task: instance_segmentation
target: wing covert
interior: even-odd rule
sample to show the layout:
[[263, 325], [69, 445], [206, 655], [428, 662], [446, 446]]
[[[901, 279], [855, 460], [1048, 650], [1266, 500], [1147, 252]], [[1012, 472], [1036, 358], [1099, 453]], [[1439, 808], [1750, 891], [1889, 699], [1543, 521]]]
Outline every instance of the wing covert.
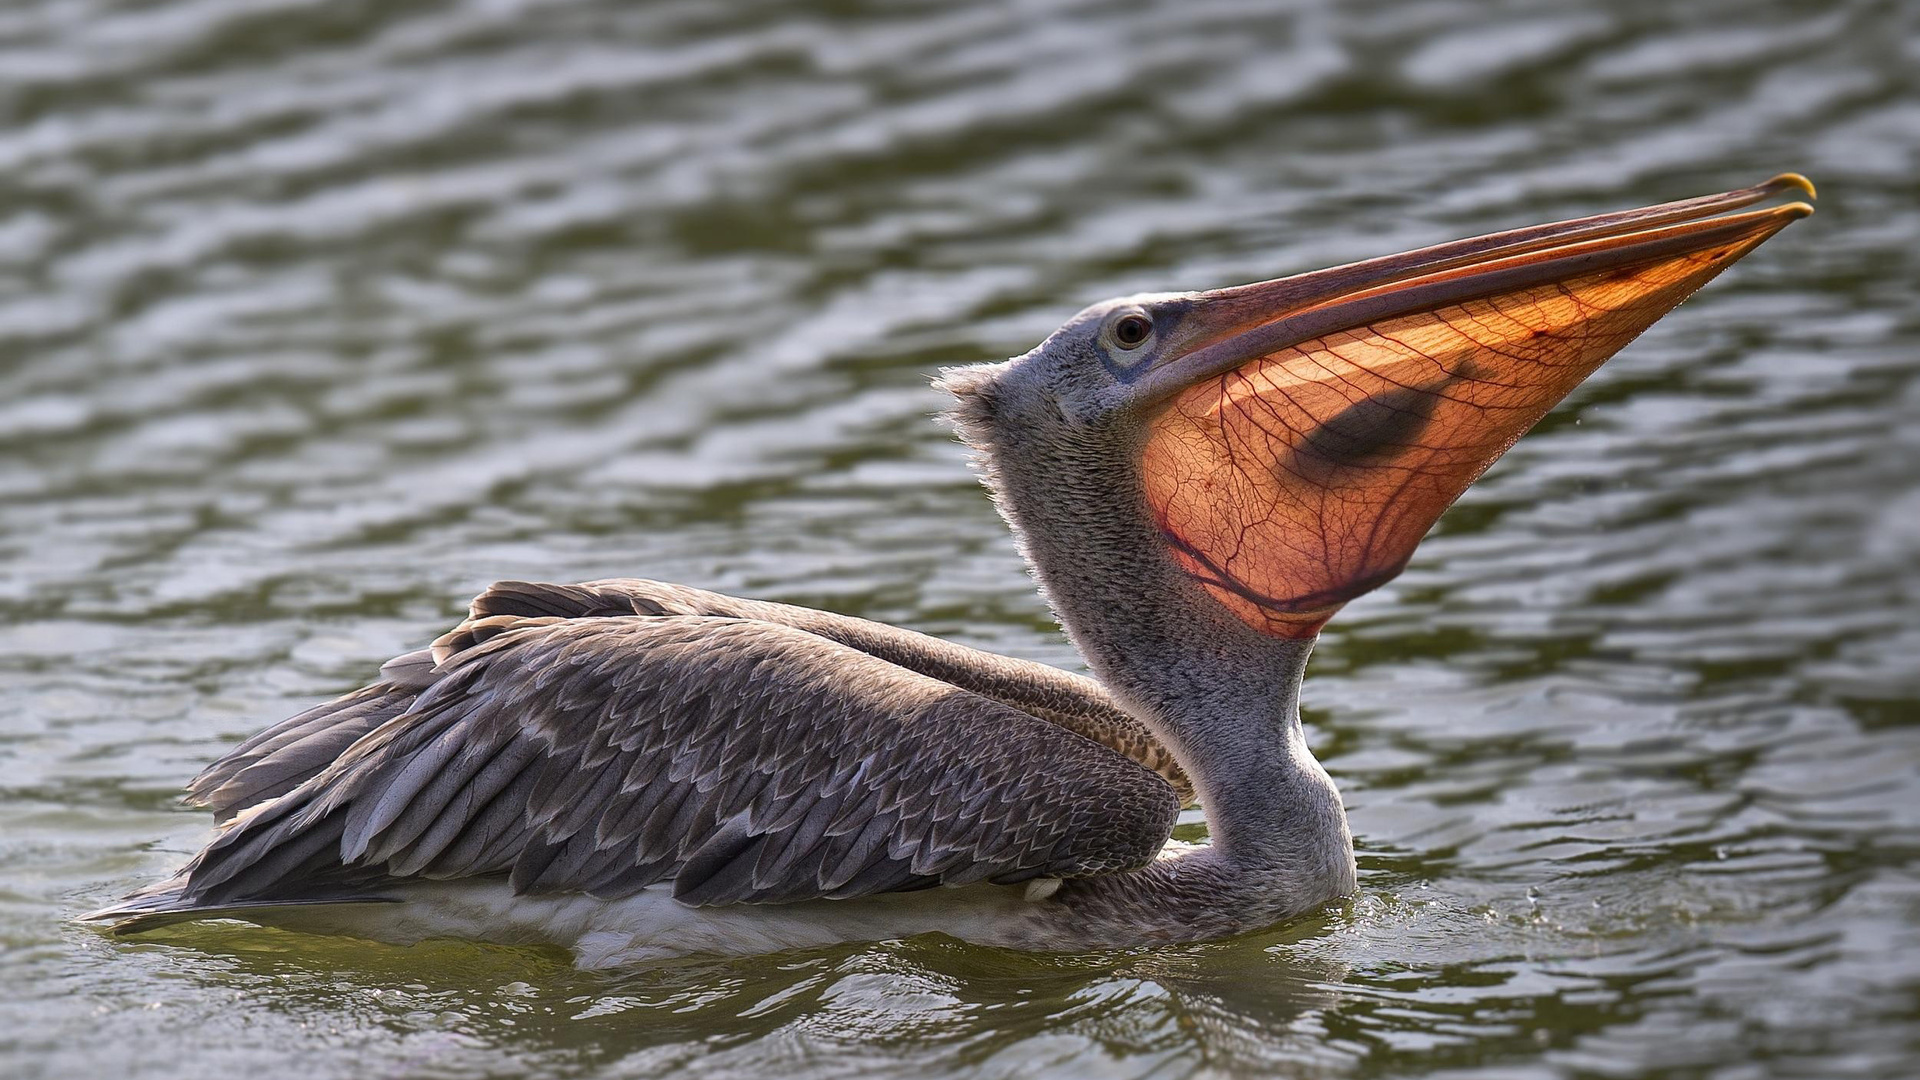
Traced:
[[1169, 749], [1090, 678], [1043, 664], [990, 653], [890, 625], [806, 607], [749, 599], [645, 579], [621, 578], [569, 585], [515, 581], [498, 582], [474, 599], [468, 619], [434, 643], [433, 654], [441, 660], [488, 637], [518, 619], [541, 617], [576, 618], [621, 615], [662, 616], [674, 615], [740, 618], [790, 627], [832, 640], [918, 673], [1008, 705], [1105, 745], [1152, 768], [1174, 787], [1185, 806], [1194, 803], [1194, 786]]

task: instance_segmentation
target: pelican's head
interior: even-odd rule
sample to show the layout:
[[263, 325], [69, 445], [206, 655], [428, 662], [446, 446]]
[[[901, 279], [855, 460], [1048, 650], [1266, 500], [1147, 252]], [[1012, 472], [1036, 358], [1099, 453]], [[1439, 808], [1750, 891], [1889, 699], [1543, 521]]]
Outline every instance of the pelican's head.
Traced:
[[1396, 575], [1440, 513], [1531, 426], [1616, 351], [1701, 285], [1811, 208], [1804, 201], [1730, 214], [1788, 190], [1814, 194], [1810, 182], [1791, 173], [1740, 191], [1489, 235], [1303, 275], [1207, 292], [1139, 295], [1092, 305], [1022, 358], [943, 372], [961, 432], [983, 455], [988, 481], [1045, 579], [1054, 577], [1036, 533], [1078, 533], [1083, 548], [1130, 521], [1151, 531], [1157, 550], [1218, 604], [1258, 632], [1288, 638], [1311, 637], [1341, 605]]

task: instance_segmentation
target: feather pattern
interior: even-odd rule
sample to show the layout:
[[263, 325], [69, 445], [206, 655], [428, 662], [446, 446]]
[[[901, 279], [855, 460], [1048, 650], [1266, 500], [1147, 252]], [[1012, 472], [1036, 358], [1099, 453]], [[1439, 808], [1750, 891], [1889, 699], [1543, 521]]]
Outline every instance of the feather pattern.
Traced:
[[1123, 752], [1146, 734], [1087, 680], [853, 619], [648, 582], [616, 581], [574, 587], [502, 582], [475, 600], [471, 615], [424, 654], [408, 654], [383, 668], [384, 681], [288, 720], [250, 740], [196, 779], [190, 794], [222, 817], [221, 833], [165, 888], [144, 893], [137, 915], [381, 894], [406, 880], [506, 875], [515, 891], [622, 897], [662, 881], [686, 904], [781, 903], [947, 885], [1095, 876], [1147, 866], [1169, 836], [1183, 791], [1169, 782], [1170, 754], [1138, 761]]

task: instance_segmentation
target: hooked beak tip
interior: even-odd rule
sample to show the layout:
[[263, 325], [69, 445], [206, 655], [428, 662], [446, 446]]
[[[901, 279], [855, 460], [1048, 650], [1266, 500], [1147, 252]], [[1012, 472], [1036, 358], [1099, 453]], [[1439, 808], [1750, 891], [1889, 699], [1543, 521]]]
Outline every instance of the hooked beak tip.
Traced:
[[[1794, 172], [1786, 172], [1773, 177], [1760, 186], [1764, 190], [1775, 193], [1791, 189], [1800, 191], [1810, 199], [1818, 199], [1817, 190], [1812, 181], [1802, 174]], [[1794, 207], [1806, 207], [1801, 216], [1812, 213], [1812, 207], [1795, 202]]]

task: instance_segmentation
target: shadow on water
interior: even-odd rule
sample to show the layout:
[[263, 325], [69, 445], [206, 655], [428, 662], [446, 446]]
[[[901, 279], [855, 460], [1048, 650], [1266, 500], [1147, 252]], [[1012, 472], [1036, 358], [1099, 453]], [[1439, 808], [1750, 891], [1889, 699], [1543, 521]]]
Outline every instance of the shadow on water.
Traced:
[[[1377, 1074], [1518, 1062], [1644, 1021], [1657, 1009], [1688, 1008], [1676, 986], [1705, 960], [1698, 943], [1647, 951], [1626, 934], [1573, 964], [1536, 964], [1525, 955], [1524, 937], [1541, 916], [1453, 908], [1414, 897], [1370, 893], [1347, 909], [1231, 942], [1103, 954], [1048, 956], [976, 948], [936, 935], [895, 943], [798, 951], [745, 959], [684, 960], [617, 972], [580, 972], [562, 951], [441, 941], [398, 947], [227, 924], [172, 928], [128, 945], [82, 944], [98, 962], [142, 966], [177, 986], [171, 1000], [154, 1004], [157, 1033], [187, 1020], [244, 1046], [263, 1020], [320, 1036], [326, 1046], [410, 1074], [489, 1073], [505, 1054], [531, 1075], [763, 1075], [762, 1070], [804, 1066], [826, 1075], [898, 1073], [1014, 1075], [1045, 1064], [1117, 1075], [1158, 1075], [1168, 1069], [1337, 1076], [1361, 1066]], [[1397, 940], [1410, 962], [1346, 963], [1354, 936]], [[181, 985], [218, 1004], [207, 1014], [183, 1010]], [[1472, 955], [1491, 935], [1517, 950], [1511, 955]]]
[[383, 1036], [382, 1061], [442, 1069], [480, 1064], [503, 1051], [543, 1072], [647, 1075], [663, 1069], [744, 1073], [799, 1058], [857, 1071], [911, 1065], [947, 1071], [999, 1067], [1034, 1057], [1033, 1039], [1054, 1046], [1039, 1057], [1168, 1060], [1248, 1067], [1297, 1055], [1305, 1046], [1275, 1037], [1292, 1029], [1317, 1030], [1348, 972], [1339, 961], [1310, 951], [1314, 940], [1334, 932], [1344, 916], [1336, 915], [1223, 945], [1085, 955], [1037, 955], [972, 947], [936, 934], [888, 944], [795, 951], [754, 958], [675, 961], [615, 972], [578, 972], [563, 951], [436, 940], [409, 947], [304, 935], [233, 923], [173, 927], [130, 941], [80, 943], [97, 962], [146, 965], [230, 1005], [196, 1023], [250, 1028], [255, 1009], [296, 1029]]

